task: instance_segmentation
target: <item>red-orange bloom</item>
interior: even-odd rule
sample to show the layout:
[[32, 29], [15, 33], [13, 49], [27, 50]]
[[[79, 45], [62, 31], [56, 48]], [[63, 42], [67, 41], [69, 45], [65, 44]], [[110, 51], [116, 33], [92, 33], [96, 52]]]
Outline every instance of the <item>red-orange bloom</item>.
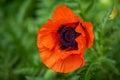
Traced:
[[93, 44], [94, 35], [93, 32], [92, 24], [89, 22], [83, 22], [82, 19], [75, 15], [70, 9], [63, 5], [59, 5], [55, 10], [53, 14], [53, 16], [51, 20], [49, 19], [46, 24], [42, 26], [42, 28], [38, 30], [37, 45], [39, 49], [40, 56], [44, 64], [48, 67], [57, 72], [61, 72], [65, 73], [70, 72], [77, 69], [78, 68], [84, 65], [84, 53], [86, 48], [90, 48]]

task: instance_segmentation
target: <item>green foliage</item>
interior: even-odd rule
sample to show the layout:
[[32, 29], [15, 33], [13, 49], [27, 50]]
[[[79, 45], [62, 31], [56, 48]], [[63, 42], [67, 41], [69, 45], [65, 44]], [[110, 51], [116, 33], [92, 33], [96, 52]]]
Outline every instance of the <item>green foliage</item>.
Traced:
[[[0, 80], [119, 80], [120, 78], [120, 44], [120, 21], [119, 23], [120, 15], [119, 11], [120, 9], [120, 5], [118, 5], [120, 2], [119, 0], [66, 0], [0, 0], [0, 53]], [[85, 21], [90, 21], [93, 23], [94, 29], [95, 38], [94, 45], [91, 49], [87, 49], [85, 55], [85, 65], [77, 70], [66, 74], [53, 72], [44, 65], [41, 61], [39, 57], [39, 55], [36, 44], [37, 31], [41, 26], [41, 25], [45, 24], [47, 19], [50, 18], [55, 7], [60, 4], [64, 4], [71, 8], [71, 9]], [[113, 10], [115, 6], [116, 12], [117, 15], [111, 13]], [[108, 18], [111, 14], [115, 17], [112, 19]]]

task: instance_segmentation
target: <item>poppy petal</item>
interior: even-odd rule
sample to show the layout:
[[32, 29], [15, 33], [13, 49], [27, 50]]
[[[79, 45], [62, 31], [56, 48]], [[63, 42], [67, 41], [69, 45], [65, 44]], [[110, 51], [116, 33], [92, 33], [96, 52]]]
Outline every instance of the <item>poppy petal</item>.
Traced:
[[67, 6], [61, 5], [59, 6], [55, 9], [55, 10], [53, 14], [53, 21], [56, 22], [64, 24], [67, 23], [73, 23], [78, 21], [78, 18], [74, 15], [73, 11], [66, 7]]
[[46, 24], [43, 25], [41, 29], [42, 30], [46, 30], [46, 32], [49, 31], [49, 32], [52, 31], [50, 32], [54, 31], [59, 30], [57, 29], [61, 26], [57, 24], [52, 21], [53, 20], [48, 19]]
[[57, 45], [56, 43], [56, 47], [53, 49], [55, 49], [54, 52], [57, 53], [58, 53], [60, 59], [64, 60], [65, 58], [69, 57], [72, 53], [68, 51], [61, 50], [58, 43], [58, 45]]
[[91, 23], [89, 22], [84, 22], [83, 24], [86, 31], [85, 30], [86, 34], [86, 36], [87, 40], [86, 38], [87, 42], [87, 47], [90, 48], [93, 44], [94, 38], [93, 27]]
[[82, 56], [79, 54], [80, 55], [76, 54], [77, 55], [74, 54], [72, 55], [71, 55], [65, 59], [63, 60], [58, 60], [53, 67], [51, 67], [54, 71], [59, 72], [67, 73], [72, 71], [75, 70], [81, 66], [85, 65], [84, 64], [84, 59], [80, 57], [84, 57]]
[[76, 38], [76, 40], [78, 43], [78, 51], [77, 52], [85, 53], [84, 52], [86, 47], [85, 43], [86, 45], [86, 37], [85, 33], [80, 24], [79, 22], [79, 24], [76, 28], [76, 32], [80, 33], [81, 35]]
[[[57, 36], [53, 33], [53, 35], [51, 32], [47, 31], [47, 32], [44, 30], [40, 29], [38, 32], [38, 36], [37, 40], [38, 38], [37, 43], [38, 48], [41, 48], [43, 46], [47, 48], [52, 49], [55, 45], [57, 41], [57, 38], [53, 38]], [[45, 33], [47, 34], [44, 34]], [[46, 46], [46, 44], [47, 44], [47, 45]]]
[[59, 55], [56, 53], [53, 54], [53, 52], [49, 50], [48, 50], [44, 47], [39, 50], [40, 54], [40, 56], [44, 64], [48, 66], [47, 67], [51, 68], [56, 62], [59, 58]]
[[[84, 59], [80, 57], [84, 57], [82, 56], [77, 54], [75, 55], [75, 54], [68, 57], [64, 60], [64, 73], [70, 72], [74, 70], [75, 70], [81, 66], [83, 66], [84, 60]], [[72, 63], [71, 64], [71, 62], [72, 62]]]

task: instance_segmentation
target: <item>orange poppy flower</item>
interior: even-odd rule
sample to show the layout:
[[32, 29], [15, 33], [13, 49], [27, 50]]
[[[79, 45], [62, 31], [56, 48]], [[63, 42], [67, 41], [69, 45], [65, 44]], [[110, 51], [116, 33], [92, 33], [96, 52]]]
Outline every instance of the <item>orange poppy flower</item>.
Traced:
[[89, 22], [83, 22], [82, 19], [77, 16], [67, 7], [63, 5], [59, 5], [55, 10], [53, 14], [53, 16], [51, 20], [49, 19], [46, 24], [45, 24], [38, 30], [37, 45], [39, 49], [40, 56], [44, 64], [48, 67], [57, 72], [67, 73], [77, 69], [82, 66], [84, 65], [84, 53], [86, 48], [90, 48], [93, 44], [94, 35], [93, 32], [92, 24]]

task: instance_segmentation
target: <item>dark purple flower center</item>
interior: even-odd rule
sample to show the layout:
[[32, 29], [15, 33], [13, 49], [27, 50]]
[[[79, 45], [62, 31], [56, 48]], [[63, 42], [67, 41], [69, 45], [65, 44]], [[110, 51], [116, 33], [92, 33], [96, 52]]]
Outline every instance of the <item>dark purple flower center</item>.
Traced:
[[69, 48], [71, 51], [71, 49], [78, 50], [78, 44], [75, 40], [75, 38], [79, 36], [80, 34], [81, 33], [77, 33], [75, 30], [75, 28], [71, 27], [66, 27], [64, 24], [58, 31], [59, 35], [60, 34], [61, 48], [63, 50]]

